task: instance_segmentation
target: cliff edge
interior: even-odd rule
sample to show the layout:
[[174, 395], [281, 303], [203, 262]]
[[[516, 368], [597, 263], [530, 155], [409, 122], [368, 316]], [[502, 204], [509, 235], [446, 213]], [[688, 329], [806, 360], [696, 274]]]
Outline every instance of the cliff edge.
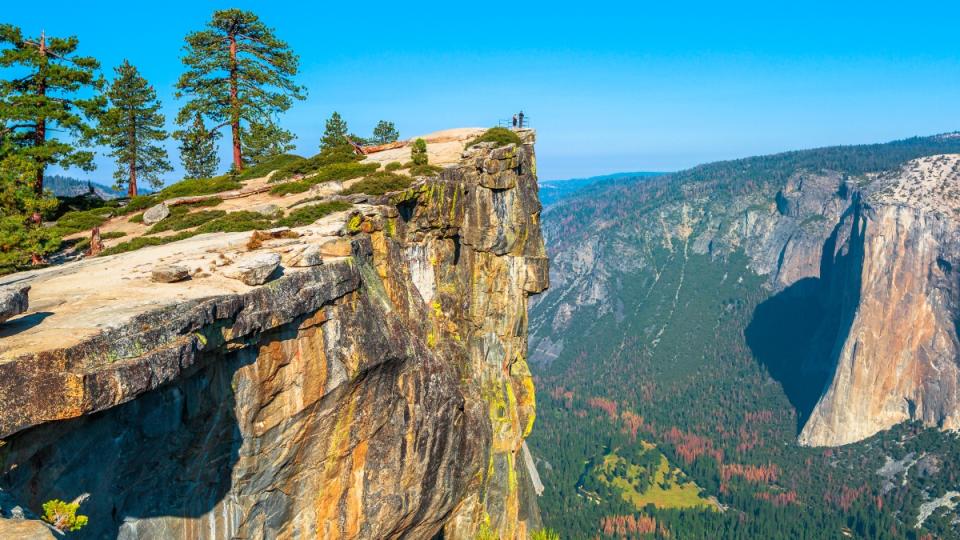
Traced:
[[[547, 260], [540, 232], [533, 131], [520, 131], [523, 144], [498, 147], [485, 142], [466, 149], [435, 177], [418, 177], [408, 190], [353, 198], [353, 206], [307, 226], [264, 233], [213, 233], [120, 255], [94, 258], [45, 270], [3, 277], [0, 284], [30, 284], [30, 311], [0, 326], [0, 454], [0, 536], [50, 533], [30, 517], [45, 501], [91, 494], [80, 510], [90, 521], [77, 538], [433, 538], [472, 538], [483, 529], [507, 538], [523, 538], [540, 520], [520, 451], [536, 417], [534, 387], [527, 365], [527, 299], [548, 287]], [[230, 277], [228, 270], [249, 257], [278, 257], [281, 263], [266, 284], [252, 287]], [[149, 278], [158, 265], [171, 263], [198, 269], [188, 281], [158, 284]]]

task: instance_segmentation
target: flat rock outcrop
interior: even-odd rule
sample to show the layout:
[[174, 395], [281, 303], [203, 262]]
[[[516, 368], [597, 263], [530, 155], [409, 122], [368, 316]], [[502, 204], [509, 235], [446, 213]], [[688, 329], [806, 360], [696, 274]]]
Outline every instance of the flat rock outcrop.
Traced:
[[[532, 428], [535, 415], [534, 387], [526, 361], [527, 298], [547, 288], [547, 261], [540, 230], [532, 131], [524, 134], [526, 144], [495, 149], [479, 144], [436, 177], [420, 179], [410, 189], [380, 196], [297, 231], [298, 237], [264, 241], [256, 251], [281, 261], [284, 274], [263, 285], [249, 286], [224, 275], [244, 257], [249, 234], [217, 234], [26, 275], [50, 316], [0, 346], [0, 427], [4, 456], [0, 489], [26, 508], [38, 509], [45, 500], [91, 493], [81, 510], [90, 520], [77, 538], [435, 538], [473, 538], [483, 525], [505, 538], [523, 538], [539, 519], [527, 474], [520, 474], [522, 442]], [[161, 287], [149, 284], [149, 269], [171, 259], [211, 275]], [[130, 272], [107, 296], [93, 287], [76, 287], [80, 280], [119, 271]], [[56, 291], [70, 291], [85, 310], [71, 319], [55, 305]], [[6, 525], [22, 527], [25, 522], [0, 519], [0, 533]], [[309, 251], [310, 264], [289, 264]], [[511, 176], [506, 182], [489, 180], [498, 173]]]

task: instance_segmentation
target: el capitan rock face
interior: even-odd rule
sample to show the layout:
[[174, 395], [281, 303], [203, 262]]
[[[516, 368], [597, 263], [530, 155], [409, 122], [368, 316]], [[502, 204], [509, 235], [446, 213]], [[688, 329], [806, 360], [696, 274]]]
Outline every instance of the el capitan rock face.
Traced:
[[[14, 356], [3, 356], [0, 394], [7, 405], [0, 414], [4, 443], [2, 492], [34, 511], [47, 499], [92, 495], [80, 510], [91, 518], [77, 538], [431, 538], [442, 530], [445, 538], [472, 538], [483, 524], [506, 538], [521, 538], [540, 521], [519, 453], [535, 417], [534, 387], [526, 361], [527, 297], [547, 288], [547, 261], [540, 232], [532, 132], [525, 132], [525, 144], [494, 149], [482, 144], [466, 151], [458, 164], [401, 192], [376, 197], [301, 232], [301, 238], [265, 242], [260, 251], [280, 254], [284, 272], [263, 286], [250, 287], [228, 278], [164, 284], [163, 289], [192, 286], [196, 296], [170, 301], [161, 309], [136, 306], [136, 313], [79, 342], [46, 347], [39, 325]], [[243, 236], [222, 235], [182, 245], [199, 254], [244, 244]], [[35, 291], [71, 278], [67, 270], [36, 275], [31, 283]], [[312, 250], [320, 265], [295, 266], [305, 250]], [[347, 254], [317, 248], [335, 241], [349, 247]], [[116, 256], [115, 269], [133, 254]], [[149, 269], [133, 280], [149, 281]]]

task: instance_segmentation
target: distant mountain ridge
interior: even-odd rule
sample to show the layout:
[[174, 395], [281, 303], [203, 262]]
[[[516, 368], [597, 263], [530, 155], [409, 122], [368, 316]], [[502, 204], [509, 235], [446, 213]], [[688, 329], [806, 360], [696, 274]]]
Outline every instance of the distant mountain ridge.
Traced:
[[575, 194], [579, 194], [586, 189], [604, 187], [610, 185], [641, 180], [663, 175], [669, 173], [655, 172], [622, 172], [584, 178], [577, 178], [561, 180], [539, 180], [539, 196], [544, 207], [550, 206]]
[[49, 189], [58, 197], [72, 197], [82, 195], [89, 192], [91, 188], [100, 197], [104, 199], [113, 199], [125, 196], [125, 193], [99, 183], [57, 175], [44, 177], [44, 186]]

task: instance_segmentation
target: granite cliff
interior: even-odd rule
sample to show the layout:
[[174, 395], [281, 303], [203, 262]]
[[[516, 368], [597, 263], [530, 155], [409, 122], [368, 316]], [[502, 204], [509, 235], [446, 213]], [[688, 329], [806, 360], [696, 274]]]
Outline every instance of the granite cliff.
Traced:
[[[960, 256], [960, 155], [955, 154], [956, 136], [949, 135], [880, 145], [792, 153], [709, 165], [562, 203], [548, 209], [545, 230], [552, 257], [551, 290], [537, 300], [531, 316], [532, 359], [546, 366], [563, 353], [572, 329], [589, 325], [589, 332], [606, 331], [602, 325], [626, 325], [635, 306], [624, 304], [624, 292], [649, 302], [658, 297], [657, 287], [671, 287], [657, 306], [656, 324], [639, 329], [643, 353], [652, 355], [665, 329], [707, 295], [689, 292], [713, 277], [701, 270], [704, 259], [719, 268], [718, 288], [731, 275], [745, 284], [755, 275], [762, 285], [724, 299], [723, 314], [748, 306], [743, 343], [782, 385], [797, 411], [800, 445], [833, 446], [856, 442], [904, 421], [913, 420], [944, 429], [960, 428], [960, 369], [957, 324], [960, 295], [955, 274]], [[593, 322], [611, 316], [612, 322]]]
[[[520, 451], [536, 417], [534, 387], [526, 361], [528, 297], [547, 289], [547, 261], [540, 232], [533, 131], [520, 132], [524, 144], [498, 147], [486, 142], [466, 149], [436, 177], [419, 177], [409, 189], [380, 196], [353, 196], [353, 207], [308, 226], [251, 238], [251, 232], [208, 234], [161, 246], [3, 278], [3, 284], [30, 284], [30, 312], [3, 325], [0, 347], [0, 453], [0, 536], [50, 535], [31, 515], [45, 500], [91, 495], [80, 510], [90, 518], [78, 538], [472, 538], [482, 529], [504, 538], [523, 538], [539, 524], [539, 514]], [[280, 255], [281, 267], [265, 285], [249, 286], [226, 276], [219, 266], [246, 256], [249, 250]], [[152, 283], [150, 269], [172, 262], [211, 269], [183, 283]], [[310, 250], [322, 257], [322, 264], [302, 262]]]

